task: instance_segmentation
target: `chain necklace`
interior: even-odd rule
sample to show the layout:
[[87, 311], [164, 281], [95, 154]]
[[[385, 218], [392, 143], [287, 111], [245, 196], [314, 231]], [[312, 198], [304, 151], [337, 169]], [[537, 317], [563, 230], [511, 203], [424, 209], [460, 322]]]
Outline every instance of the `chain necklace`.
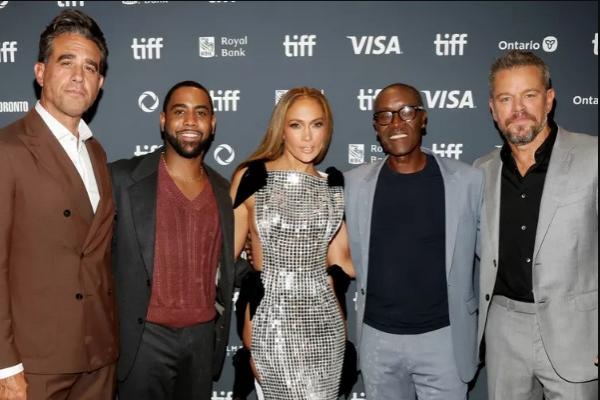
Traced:
[[200, 182], [204, 180], [205, 171], [203, 166], [201, 164], [200, 167], [200, 174], [202, 174], [198, 177], [191, 177], [193, 178], [188, 177], [178, 174], [175, 173], [170, 170], [166, 161], [165, 155], [164, 151], [162, 154], [161, 152], [161, 159], [164, 165], [166, 170], [171, 177], [180, 180], [184, 182]]

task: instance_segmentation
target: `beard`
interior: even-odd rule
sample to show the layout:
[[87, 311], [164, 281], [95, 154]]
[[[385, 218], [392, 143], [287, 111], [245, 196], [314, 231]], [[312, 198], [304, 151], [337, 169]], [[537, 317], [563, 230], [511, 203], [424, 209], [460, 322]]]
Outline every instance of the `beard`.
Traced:
[[[504, 138], [510, 143], [514, 145], [519, 146], [525, 145], [531, 143], [537, 136], [541, 132], [542, 132], [547, 125], [547, 121], [546, 119], [538, 124], [530, 127], [519, 127], [517, 133], [511, 132], [509, 126], [513, 119], [508, 119], [505, 124], [507, 128], [502, 131]], [[531, 116], [527, 116], [533, 121], [535, 121], [535, 118]]]
[[206, 153], [215, 137], [213, 134], [207, 134], [201, 131], [198, 131], [204, 139], [194, 143], [184, 143], [179, 140], [177, 133], [170, 133], [166, 131], [162, 131], [161, 134], [162, 138], [172, 147], [179, 156], [189, 159], [196, 158]]

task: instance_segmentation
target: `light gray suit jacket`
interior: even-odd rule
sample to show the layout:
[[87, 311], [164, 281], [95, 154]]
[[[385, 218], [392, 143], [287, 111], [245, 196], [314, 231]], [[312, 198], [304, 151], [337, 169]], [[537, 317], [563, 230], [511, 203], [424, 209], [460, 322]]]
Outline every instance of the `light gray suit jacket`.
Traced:
[[[434, 155], [442, 174], [445, 190], [446, 246], [446, 272], [448, 287], [448, 299], [450, 320], [456, 365], [462, 381], [469, 382], [474, 376], [477, 369], [477, 350], [476, 346], [478, 302], [474, 288], [474, 266], [476, 237], [483, 187], [483, 175], [480, 171], [464, 163], [454, 160], [440, 158]], [[357, 276], [357, 343], [361, 339], [367, 290], [372, 209], [377, 181], [381, 169], [385, 164], [386, 160], [359, 167], [350, 171], [345, 174], [346, 219], [350, 242], [352, 257]], [[433, 154], [429, 150], [423, 149], [427, 154]]]
[[[598, 353], [598, 137], [568, 132], [559, 126], [544, 185], [532, 261], [533, 269], [533, 290], [539, 324], [544, 346], [554, 368], [563, 379], [573, 382], [583, 382], [598, 378], [598, 369], [593, 363], [593, 359]], [[499, 243], [499, 210], [502, 163], [498, 149], [476, 161], [475, 165], [484, 171], [486, 183], [479, 243], [481, 264], [480, 285], [479, 344], [482, 340], [486, 324], [488, 309], [496, 281]]]

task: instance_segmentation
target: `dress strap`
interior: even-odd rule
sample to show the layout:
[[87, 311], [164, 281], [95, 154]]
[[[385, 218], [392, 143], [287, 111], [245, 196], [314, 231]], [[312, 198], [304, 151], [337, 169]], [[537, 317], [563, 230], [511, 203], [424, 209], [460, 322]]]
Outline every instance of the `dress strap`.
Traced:
[[250, 162], [240, 181], [233, 206], [234, 210], [236, 208], [257, 191], [266, 185], [267, 181], [267, 173], [264, 161], [262, 160], [256, 160]]

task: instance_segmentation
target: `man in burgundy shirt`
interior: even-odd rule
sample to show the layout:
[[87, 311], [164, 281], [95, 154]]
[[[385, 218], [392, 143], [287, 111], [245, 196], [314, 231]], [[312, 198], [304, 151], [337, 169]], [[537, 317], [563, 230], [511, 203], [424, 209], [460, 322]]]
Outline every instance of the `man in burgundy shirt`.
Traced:
[[118, 366], [118, 391], [120, 400], [160, 399], [210, 399], [212, 395], [212, 381], [219, 376], [223, 364], [229, 328], [234, 278], [233, 247], [233, 220], [228, 181], [203, 163], [203, 158], [214, 137], [216, 120], [210, 95], [202, 85], [192, 81], [183, 81], [171, 88], [165, 98], [160, 118], [161, 134], [165, 145], [152, 154], [116, 162], [110, 165], [117, 208], [113, 256], [120, 324], [121, 355]]

